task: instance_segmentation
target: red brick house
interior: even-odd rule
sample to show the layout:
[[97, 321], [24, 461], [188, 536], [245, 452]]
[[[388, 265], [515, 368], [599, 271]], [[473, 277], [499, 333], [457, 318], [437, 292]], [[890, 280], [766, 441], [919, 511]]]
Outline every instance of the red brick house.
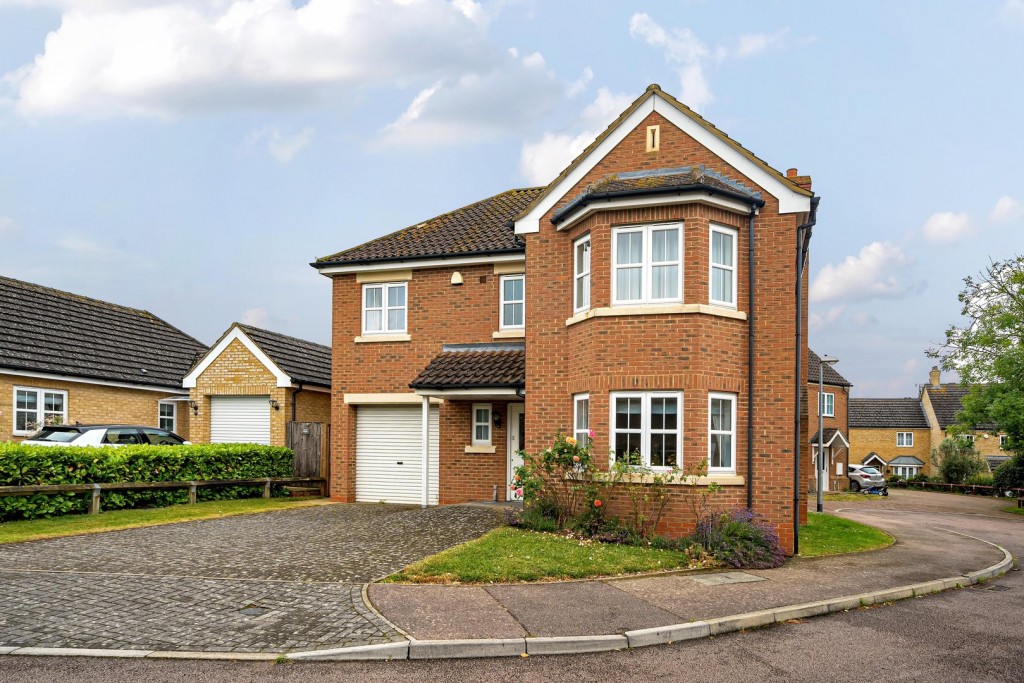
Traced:
[[[850, 391], [853, 385], [830, 364], [822, 364], [818, 355], [808, 348], [808, 386], [809, 405], [817, 405], [821, 411], [824, 451], [828, 475], [824, 480], [824, 491], [846, 490], [849, 483], [847, 472], [850, 462], [850, 422], [849, 417]], [[817, 492], [817, 470], [815, 466], [819, 448], [818, 435], [819, 427], [818, 412], [812, 411], [806, 425], [807, 442], [810, 446], [807, 477], [807, 491]], [[822, 380], [822, 388], [819, 396], [819, 372]]]
[[[537, 453], [558, 433], [594, 431], [593, 450], [613, 458], [638, 449], [646, 466], [663, 469], [708, 460], [708, 480], [723, 485], [722, 503], [753, 506], [778, 526], [785, 545], [792, 551], [800, 488], [793, 454], [807, 439], [799, 420], [806, 418], [806, 316], [806, 249], [817, 205], [807, 176], [783, 175], [656, 86], [651, 86], [547, 187], [508, 191], [319, 260], [312, 265], [333, 280], [332, 497], [341, 500], [442, 504], [505, 497], [518, 449]], [[679, 496], [669, 505], [660, 532], [680, 535], [693, 527], [692, 515]]]

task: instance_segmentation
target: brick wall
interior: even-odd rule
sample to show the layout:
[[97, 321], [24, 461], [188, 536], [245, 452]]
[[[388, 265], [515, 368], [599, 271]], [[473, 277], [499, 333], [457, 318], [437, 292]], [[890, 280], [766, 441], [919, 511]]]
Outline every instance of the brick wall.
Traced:
[[[872, 428], [852, 428], [850, 436], [851, 448], [851, 463], [859, 464], [872, 452], [877, 453], [884, 461], [888, 462], [899, 456], [913, 456], [924, 462], [923, 473], [930, 476], [934, 473], [931, 463], [930, 451], [932, 446], [930, 430], [926, 428], [916, 429]], [[897, 447], [897, 432], [913, 432], [914, 447]]]
[[[823, 429], [838, 429], [852, 445], [848, 416], [849, 396], [850, 387], [824, 384], [823, 393], [834, 395], [834, 414], [823, 418]], [[848, 489], [849, 480], [846, 474], [849, 464], [861, 462], [852, 458], [849, 450], [837, 439], [833, 442], [828, 471], [829, 491]], [[804, 441], [808, 463], [813, 455], [813, 448], [811, 441], [818, 430], [819, 387], [815, 377], [808, 377], [807, 393], [809, 398], [809, 406], [813, 405], [815, 410], [809, 410], [809, 419], [804, 422]], [[816, 481], [813, 467], [807, 467], [804, 479], [808, 492], [816, 492]], [[843, 463], [843, 476], [836, 476], [836, 463]]]
[[[159, 392], [66, 381], [47, 380], [0, 374], [0, 441], [20, 441], [25, 438], [12, 435], [14, 423], [14, 386], [67, 391], [67, 414], [70, 425], [78, 422], [85, 424], [112, 423], [134, 424], [158, 427], [158, 402], [162, 399], [185, 394], [183, 389], [177, 392]], [[190, 439], [189, 411], [186, 404], [177, 403], [177, 433], [184, 438]]]
[[486, 500], [491, 500], [496, 485], [499, 500], [508, 500], [507, 475], [508, 452], [507, 447], [508, 403], [491, 402], [492, 414], [501, 415], [501, 427], [492, 426], [492, 443], [495, 453], [466, 453], [466, 447], [471, 445], [472, 428], [471, 424], [473, 403], [462, 401], [447, 401], [440, 407], [439, 482], [439, 503], [444, 504]]

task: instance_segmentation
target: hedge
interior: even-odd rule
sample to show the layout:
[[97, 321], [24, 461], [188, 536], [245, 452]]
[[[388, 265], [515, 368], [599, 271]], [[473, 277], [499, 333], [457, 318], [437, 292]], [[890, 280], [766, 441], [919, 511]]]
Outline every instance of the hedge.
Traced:
[[[143, 445], [116, 447], [27, 446], [15, 443], [1, 443], [0, 448], [0, 486], [211, 480], [292, 476], [293, 453], [290, 449], [250, 444], [223, 444], [168, 446]], [[0, 498], [0, 521], [54, 516], [87, 511], [89, 494], [40, 494], [31, 496]], [[188, 491], [175, 489], [133, 492], [105, 492], [101, 502], [104, 510], [140, 507], [158, 507], [187, 502]], [[200, 500], [232, 499], [259, 495], [263, 487], [233, 487], [200, 488], [197, 493]]]

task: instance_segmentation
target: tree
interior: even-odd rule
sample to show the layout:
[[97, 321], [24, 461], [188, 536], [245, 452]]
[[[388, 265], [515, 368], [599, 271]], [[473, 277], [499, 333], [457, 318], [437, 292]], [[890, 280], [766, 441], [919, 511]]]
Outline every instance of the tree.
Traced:
[[1024, 256], [1017, 256], [1005, 261], [992, 263], [975, 278], [970, 276], [964, 279], [965, 286], [958, 298], [962, 305], [962, 313], [968, 320], [964, 326], [950, 326], [946, 332], [946, 342], [941, 348], [928, 350], [928, 355], [940, 359], [943, 369], [957, 372], [964, 383], [973, 386], [963, 402], [963, 410], [958, 416], [959, 431], [968, 431], [978, 424], [995, 423], [1000, 431], [1008, 436], [1006, 449], [1017, 454], [1024, 453], [1024, 336]]
[[953, 437], [945, 439], [938, 448], [932, 450], [932, 463], [937, 464], [939, 475], [945, 483], [962, 484], [970, 477], [988, 470], [987, 466], [980, 457], [972, 442], [962, 438]]

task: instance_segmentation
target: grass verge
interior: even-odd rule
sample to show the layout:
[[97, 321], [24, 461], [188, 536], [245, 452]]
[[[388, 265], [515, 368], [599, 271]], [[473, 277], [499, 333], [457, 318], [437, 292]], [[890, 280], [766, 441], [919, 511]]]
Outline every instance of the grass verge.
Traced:
[[104, 512], [98, 515], [71, 515], [53, 518], [6, 522], [0, 523], [0, 544], [150, 526], [186, 521], [209, 519], [303, 507], [320, 504], [325, 500], [321, 498], [257, 498], [202, 502], [192, 505], [177, 505], [160, 508], [123, 510]]
[[570, 579], [691, 568], [691, 558], [684, 552], [644, 548], [573, 539], [552, 534], [503, 527], [494, 530], [478, 539], [449, 549], [409, 566], [384, 580], [393, 583], [500, 583]]
[[1008, 512], [1014, 514], [1024, 515], [1024, 508], [1014, 506], [1009, 507], [1005, 507], [1001, 509], [1005, 512]]
[[825, 493], [823, 497], [825, 502], [876, 502], [880, 500], [887, 500], [884, 497], [872, 494], [845, 492], [836, 492], [832, 493]]
[[886, 547], [895, 541], [890, 535], [876, 528], [826, 513], [808, 512], [808, 524], [800, 528], [800, 557], [813, 557], [858, 552]]

